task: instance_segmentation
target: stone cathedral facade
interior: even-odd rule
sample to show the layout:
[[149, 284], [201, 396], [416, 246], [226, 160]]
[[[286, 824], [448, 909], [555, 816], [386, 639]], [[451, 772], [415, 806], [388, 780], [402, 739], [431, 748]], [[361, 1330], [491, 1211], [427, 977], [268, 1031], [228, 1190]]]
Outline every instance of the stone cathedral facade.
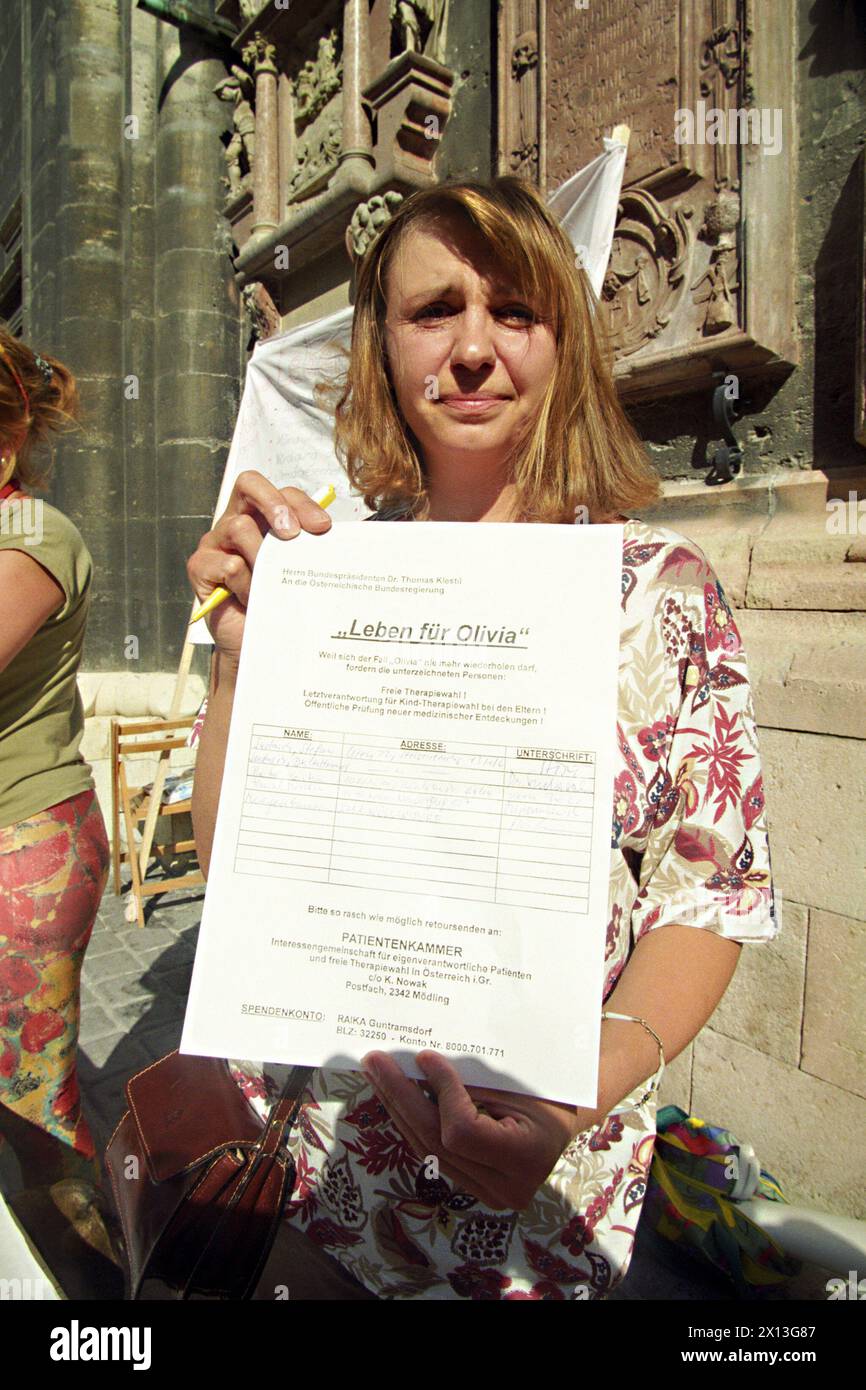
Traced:
[[[866, 20], [853, 0], [295, 0], [4, 0], [0, 58], [0, 315], [33, 345], [63, 357], [81, 381], [83, 428], [59, 444], [51, 497], [78, 522], [94, 556], [97, 577], [82, 687], [90, 713], [86, 749], [105, 793], [110, 716], [166, 713], [190, 605], [184, 562], [211, 520], [248, 356], [256, 340], [350, 304], [353, 260], [403, 197], [435, 180], [516, 172], [548, 193], [593, 158], [616, 123], [632, 130], [613, 248], [600, 299], [622, 398], [665, 482], [658, 518], [701, 543], [721, 575], [747, 642], [759, 721], [783, 933], [771, 947], [743, 955], [734, 983], [707, 1029], [669, 1068], [662, 1096], [747, 1138], [794, 1199], [864, 1217], [859, 1137], [866, 1127], [866, 882], [862, 835], [866, 815], [866, 174]], [[196, 707], [207, 670], [199, 653], [186, 703]]]

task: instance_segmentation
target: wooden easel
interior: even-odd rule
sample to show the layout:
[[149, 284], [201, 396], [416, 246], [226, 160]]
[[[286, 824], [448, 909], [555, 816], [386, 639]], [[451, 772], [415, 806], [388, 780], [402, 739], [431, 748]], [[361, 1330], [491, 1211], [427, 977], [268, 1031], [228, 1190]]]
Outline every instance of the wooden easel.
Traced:
[[[114, 890], [117, 895], [121, 890], [120, 872], [123, 860], [128, 861], [131, 872], [131, 894], [125, 915], [128, 921], [137, 920], [140, 927], [144, 925], [144, 898], [184, 888], [203, 885], [204, 879], [200, 869], [167, 878], [147, 880], [140, 868], [136, 831], [155, 805], [160, 816], [172, 817], [191, 812], [191, 797], [168, 803], [163, 802], [161, 792], [157, 800], [151, 787], [130, 786], [127, 774], [127, 761], [156, 751], [168, 758], [174, 750], [187, 748], [187, 735], [195, 720], [194, 714], [176, 720], [156, 719], [133, 721], [112, 719], [111, 734], [112, 763], [115, 779], [112, 813], [113, 829], [112, 851]], [[181, 853], [196, 849], [194, 839], [181, 840], [170, 835], [168, 844], [157, 846], [157, 853]], [[129, 849], [124, 852], [120, 844], [120, 825], [122, 817]]]
[[[131, 899], [125, 910], [126, 920], [144, 926], [142, 898], [190, 886], [202, 886], [205, 881], [201, 869], [164, 882], [146, 883], [157, 819], [162, 814], [174, 814], [190, 809], [187, 802], [175, 803], [171, 808], [163, 807], [162, 799], [172, 751], [184, 743], [172, 735], [181, 727], [191, 727], [191, 721], [181, 720], [179, 714], [195, 645], [186, 639], [182, 650], [167, 720], [139, 721], [138, 725], [126, 724], [126, 734], [136, 732], [154, 735], [139, 751], [159, 751], [159, 758], [149, 794], [139, 849], [136, 857], [134, 830], [137, 823], [130, 805], [130, 792], [122, 766], [122, 755], [112, 741], [113, 787], [113, 834], [118, 837], [120, 813], [123, 813], [126, 825], [128, 857], [132, 867]], [[119, 891], [118, 885], [120, 856], [119, 843], [115, 837], [115, 892]], [[193, 849], [195, 841], [187, 841], [176, 848]], [[191, 615], [199, 604], [197, 599], [191, 609]]]

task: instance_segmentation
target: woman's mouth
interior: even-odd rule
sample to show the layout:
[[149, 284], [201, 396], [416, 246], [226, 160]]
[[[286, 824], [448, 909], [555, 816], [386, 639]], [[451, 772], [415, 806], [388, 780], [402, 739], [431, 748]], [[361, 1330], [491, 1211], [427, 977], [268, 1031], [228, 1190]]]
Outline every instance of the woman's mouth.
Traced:
[[452, 395], [440, 398], [440, 403], [465, 414], [478, 414], [487, 412], [504, 402], [507, 398], [496, 395]]

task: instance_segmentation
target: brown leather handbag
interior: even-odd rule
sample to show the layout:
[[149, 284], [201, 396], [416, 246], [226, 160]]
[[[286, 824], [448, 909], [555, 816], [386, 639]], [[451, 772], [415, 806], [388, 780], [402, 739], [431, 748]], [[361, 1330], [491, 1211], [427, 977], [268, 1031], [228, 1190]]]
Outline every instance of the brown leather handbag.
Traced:
[[260, 1120], [232, 1078], [225, 1060], [179, 1054], [176, 1050], [132, 1077], [125, 1086], [129, 1108], [109, 1141], [105, 1157], [127, 1250], [127, 1298], [137, 1299], [145, 1278], [159, 1278], [184, 1300], [194, 1294], [212, 1298], [243, 1299], [251, 1297], [272, 1245], [286, 1197], [294, 1182], [294, 1164], [282, 1141], [295, 1121], [312, 1067], [294, 1067], [266, 1122]]

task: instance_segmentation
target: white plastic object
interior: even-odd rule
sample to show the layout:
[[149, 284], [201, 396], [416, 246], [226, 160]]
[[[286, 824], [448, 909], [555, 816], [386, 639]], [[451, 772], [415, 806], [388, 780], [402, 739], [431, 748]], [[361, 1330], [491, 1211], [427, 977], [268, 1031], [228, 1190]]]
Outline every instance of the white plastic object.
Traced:
[[866, 1222], [761, 1198], [752, 1198], [738, 1203], [738, 1208], [775, 1240], [787, 1254], [846, 1277], [853, 1271], [859, 1278], [866, 1277]]

